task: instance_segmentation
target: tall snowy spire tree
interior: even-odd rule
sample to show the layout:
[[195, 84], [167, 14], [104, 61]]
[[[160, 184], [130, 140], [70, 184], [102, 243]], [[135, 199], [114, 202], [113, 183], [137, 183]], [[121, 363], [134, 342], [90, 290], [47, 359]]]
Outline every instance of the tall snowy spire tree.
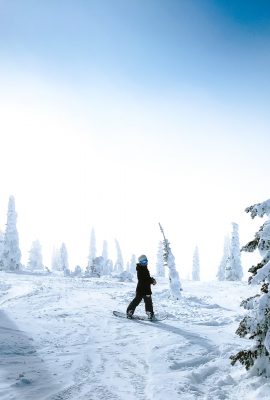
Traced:
[[110, 274], [111, 271], [109, 270], [108, 255], [108, 243], [105, 239], [103, 242], [102, 255], [102, 262], [101, 275], [106, 275]]
[[96, 257], [96, 238], [94, 229], [92, 229], [90, 239], [89, 253], [88, 258], [87, 270], [90, 271], [94, 268], [93, 267], [94, 260]]
[[250, 311], [240, 323], [236, 333], [241, 337], [246, 337], [253, 340], [253, 345], [247, 350], [242, 350], [230, 357], [233, 365], [238, 361], [248, 370], [252, 370], [256, 374], [270, 377], [270, 295], [269, 291], [270, 275], [270, 200], [250, 206], [245, 211], [251, 214], [251, 218], [268, 216], [268, 220], [263, 224], [255, 235], [255, 239], [246, 244], [240, 251], [252, 252], [258, 249], [263, 259], [256, 265], [251, 267], [249, 270], [252, 274], [249, 278], [249, 284], [256, 285], [261, 284], [260, 293], [241, 302], [241, 306]]
[[114, 267], [114, 272], [120, 273], [124, 271], [124, 264], [121, 249], [118, 240], [115, 239], [115, 243], [116, 247], [117, 257]]
[[200, 266], [199, 253], [198, 246], [196, 246], [194, 251], [193, 258], [192, 278], [193, 281], [200, 281]]
[[134, 275], [135, 273], [136, 275], [136, 258], [135, 254], [132, 254], [129, 265], [129, 272]]
[[176, 300], [180, 299], [181, 295], [181, 291], [182, 289], [179, 277], [179, 275], [176, 269], [175, 263], [175, 259], [173, 255], [171, 250], [169, 241], [167, 240], [165, 236], [164, 231], [160, 223], [159, 222], [159, 226], [162, 233], [164, 239], [163, 242], [163, 255], [164, 265], [168, 268], [169, 276], [170, 290], [172, 298]]
[[[4, 233], [1, 229], [0, 232], [0, 263], [2, 259], [2, 255], [4, 247]], [[1, 269], [1, 263], [0, 265], [0, 271]]]
[[219, 265], [218, 271], [216, 276], [219, 281], [224, 281], [225, 279], [225, 271], [227, 267], [227, 265], [230, 261], [230, 240], [228, 235], [226, 235], [224, 239], [224, 243], [223, 254], [221, 261]]
[[102, 256], [104, 261], [104, 263], [105, 265], [108, 259], [108, 243], [105, 239], [103, 242]]
[[165, 269], [163, 257], [163, 243], [161, 240], [158, 245], [157, 255], [156, 264], [156, 275], [160, 277], [165, 277]]
[[51, 262], [51, 267], [52, 271], [60, 271], [62, 269], [60, 263], [60, 252], [59, 248], [58, 248], [54, 246], [52, 251]]
[[59, 261], [61, 270], [64, 272], [64, 275], [70, 275], [69, 265], [68, 258], [68, 254], [67, 249], [65, 243], [62, 243], [61, 248], [60, 246], [59, 257]]
[[233, 230], [232, 231], [230, 247], [230, 256], [229, 263], [227, 263], [225, 270], [225, 280], [234, 281], [239, 281], [242, 279], [243, 275], [242, 267], [241, 262], [240, 248], [239, 241], [238, 224], [234, 223], [232, 223]]
[[2, 269], [6, 270], [15, 271], [20, 269], [21, 265], [21, 252], [19, 246], [19, 238], [17, 229], [16, 225], [17, 221], [17, 214], [15, 210], [15, 201], [14, 196], [10, 196], [8, 205], [7, 220], [6, 228], [4, 238], [3, 249], [0, 264]]

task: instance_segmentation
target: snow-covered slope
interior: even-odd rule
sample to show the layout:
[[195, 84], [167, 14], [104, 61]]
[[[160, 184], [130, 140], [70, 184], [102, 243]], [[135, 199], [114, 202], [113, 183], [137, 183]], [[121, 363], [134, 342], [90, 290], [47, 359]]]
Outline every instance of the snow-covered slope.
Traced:
[[[117, 282], [114, 278], [90, 279], [77, 279], [47, 276], [16, 275], [0, 272], [0, 400], [12, 399], [29, 400], [101, 400], [126, 400], [203, 399], [210, 400], [235, 399], [239, 400], [270, 399], [270, 383], [266, 378], [250, 376], [241, 366], [231, 367], [229, 358], [238, 348], [243, 347], [244, 340], [234, 334], [245, 311], [239, 305], [241, 300], [255, 293], [259, 289], [240, 282], [183, 282], [182, 298], [177, 301], [168, 300], [168, 282], [162, 278], [153, 289], [154, 312], [168, 313], [169, 319], [159, 322], [131, 321], [112, 316], [112, 309], [123, 311], [134, 295], [135, 283]], [[144, 313], [143, 305], [139, 305], [137, 313]]]

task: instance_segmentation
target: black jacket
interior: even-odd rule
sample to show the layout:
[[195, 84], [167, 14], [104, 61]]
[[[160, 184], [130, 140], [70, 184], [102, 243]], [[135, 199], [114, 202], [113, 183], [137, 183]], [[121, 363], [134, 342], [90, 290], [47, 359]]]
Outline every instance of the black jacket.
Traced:
[[152, 294], [151, 289], [151, 285], [154, 281], [155, 280], [151, 277], [148, 269], [147, 266], [143, 266], [139, 264], [137, 264], [136, 268], [137, 272], [138, 284], [137, 283], [136, 293], [143, 296]]

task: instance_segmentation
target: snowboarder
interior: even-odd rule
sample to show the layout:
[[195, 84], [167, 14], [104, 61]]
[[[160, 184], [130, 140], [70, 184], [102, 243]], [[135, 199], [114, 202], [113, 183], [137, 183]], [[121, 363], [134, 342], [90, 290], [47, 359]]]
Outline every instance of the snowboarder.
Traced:
[[145, 305], [145, 310], [147, 315], [149, 319], [154, 319], [154, 314], [153, 307], [151, 295], [152, 294], [151, 289], [151, 284], [156, 285], [156, 280], [150, 276], [150, 273], [147, 267], [148, 263], [148, 259], [145, 255], [141, 255], [138, 259], [139, 262], [136, 266], [138, 282], [136, 290], [136, 295], [127, 308], [127, 318], [131, 318], [136, 308], [140, 303], [143, 298]]

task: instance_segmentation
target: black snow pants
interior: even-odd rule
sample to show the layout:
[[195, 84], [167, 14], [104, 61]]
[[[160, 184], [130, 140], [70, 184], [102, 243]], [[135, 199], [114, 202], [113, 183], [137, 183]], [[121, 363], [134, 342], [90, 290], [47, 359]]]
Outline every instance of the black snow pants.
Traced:
[[142, 300], [143, 298], [145, 305], [145, 310], [146, 312], [150, 312], [152, 316], [154, 314], [153, 310], [153, 306], [152, 299], [151, 295], [142, 295], [138, 293], [136, 293], [136, 295], [134, 299], [132, 300], [127, 309], [127, 314], [129, 311], [133, 311], [133, 313]]

